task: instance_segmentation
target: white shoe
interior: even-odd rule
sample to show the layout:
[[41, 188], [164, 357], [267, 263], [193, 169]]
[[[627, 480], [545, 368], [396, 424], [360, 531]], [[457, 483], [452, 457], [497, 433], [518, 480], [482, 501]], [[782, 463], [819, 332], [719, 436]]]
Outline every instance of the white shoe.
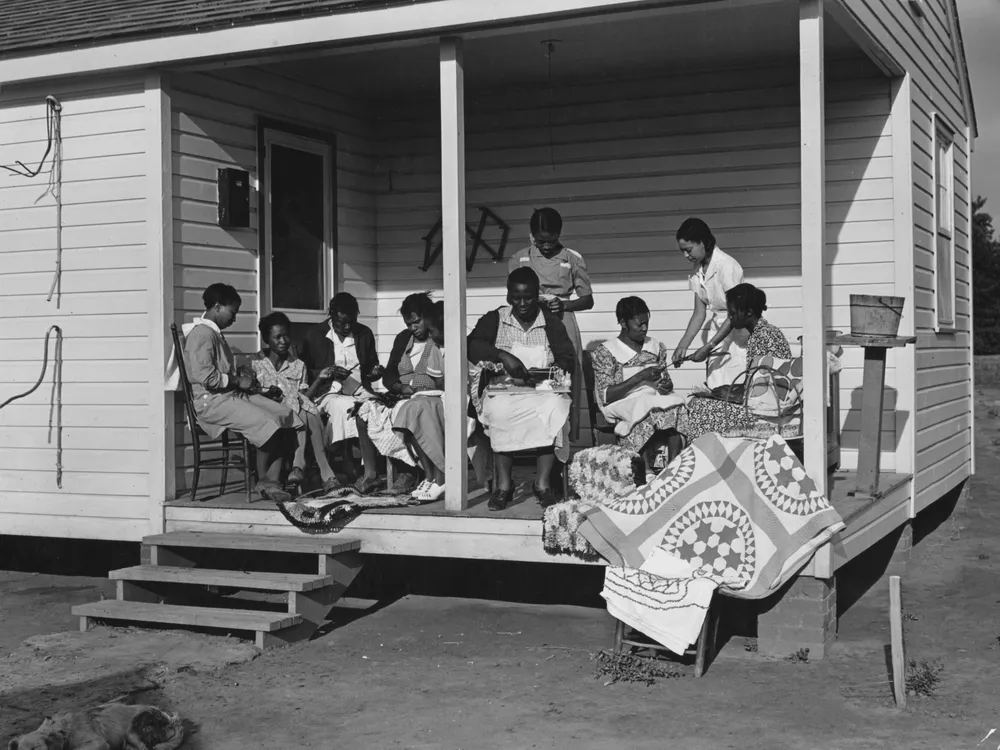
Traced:
[[412, 499], [424, 500], [427, 499], [427, 494], [433, 484], [429, 481], [423, 480], [411, 494]]
[[438, 501], [445, 493], [445, 488], [443, 485], [439, 485], [435, 483], [430, 483], [425, 493], [421, 499], [428, 501]]

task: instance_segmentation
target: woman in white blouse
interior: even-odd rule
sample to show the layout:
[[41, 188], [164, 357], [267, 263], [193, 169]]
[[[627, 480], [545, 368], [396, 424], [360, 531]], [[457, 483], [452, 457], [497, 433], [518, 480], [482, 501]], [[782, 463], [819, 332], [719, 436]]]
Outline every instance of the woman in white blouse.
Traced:
[[[707, 224], [699, 218], [688, 218], [675, 233], [679, 248], [695, 269], [688, 281], [694, 296], [694, 309], [686, 330], [672, 357], [673, 364], [678, 367], [683, 361], [706, 362], [706, 385], [711, 389], [728, 384], [746, 369], [746, 331], [733, 331], [727, 312], [726, 291], [744, 282], [743, 269], [737, 261], [718, 247], [715, 238]], [[689, 357], [687, 350], [697, 337], [704, 343]]]

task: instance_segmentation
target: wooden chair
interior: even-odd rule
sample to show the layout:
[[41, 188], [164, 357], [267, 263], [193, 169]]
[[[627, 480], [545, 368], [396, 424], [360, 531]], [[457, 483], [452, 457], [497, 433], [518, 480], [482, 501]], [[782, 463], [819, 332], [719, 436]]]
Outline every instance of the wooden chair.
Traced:
[[591, 351], [584, 350], [581, 357], [590, 426], [591, 438], [593, 447], [599, 445], [599, 435], [610, 435], [617, 444], [618, 439], [614, 431], [614, 426], [609, 424], [600, 410], [596, 397], [596, 381], [593, 366], [593, 355]]
[[[683, 656], [695, 658], [695, 677], [702, 677], [716, 654], [716, 641], [719, 623], [719, 598], [720, 594], [716, 591], [711, 601], [699, 636], [693, 647], [686, 650]], [[634, 630], [630, 630], [622, 621], [616, 619], [616, 627], [613, 646], [615, 654], [630, 653], [635, 649], [647, 649], [659, 652], [671, 652], [663, 646], [655, 642], [634, 640]]]
[[[195, 500], [202, 468], [210, 468], [221, 467], [220, 495], [224, 494], [227, 484], [229, 467], [243, 471], [244, 489], [247, 502], [251, 502], [251, 447], [248, 440], [234, 431], [233, 434], [241, 443], [230, 443], [230, 430], [224, 431], [219, 439], [211, 439], [199, 425], [195, 414], [192, 388], [186, 369], [180, 337], [176, 324], [170, 325], [175, 351], [175, 355], [183, 391], [184, 410], [188, 428], [192, 436], [194, 459], [193, 477], [191, 488], [191, 501]], [[203, 453], [212, 454], [221, 453], [221, 456], [203, 457]]]

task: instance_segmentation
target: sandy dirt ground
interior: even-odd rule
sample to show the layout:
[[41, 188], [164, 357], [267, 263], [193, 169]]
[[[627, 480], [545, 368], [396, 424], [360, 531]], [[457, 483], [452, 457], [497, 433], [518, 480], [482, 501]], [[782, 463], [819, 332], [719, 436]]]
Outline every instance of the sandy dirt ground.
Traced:
[[[887, 583], [837, 585], [843, 611], [837, 646], [826, 661], [789, 662], [758, 657], [744, 637], [731, 637], [706, 676], [696, 681], [685, 666], [681, 676], [648, 686], [596, 678], [592, 653], [610, 644], [612, 623], [598, 608], [532, 605], [413, 595], [386, 601], [346, 600], [322, 635], [311, 642], [259, 655], [239, 639], [171, 631], [99, 629], [80, 635], [68, 607], [112, 591], [103, 579], [0, 573], [0, 748], [11, 735], [34, 728], [46, 713], [92, 706], [125, 694], [181, 713], [190, 728], [185, 748], [211, 750], [291, 747], [314, 748], [741, 748], [1000, 748], [1000, 628], [997, 575], [1000, 564], [1000, 389], [986, 389], [977, 396], [978, 472], [966, 507], [917, 525], [917, 544], [903, 582], [908, 657], [938, 664], [940, 681], [932, 697], [912, 697], [905, 712], [893, 707], [884, 651], [889, 641]], [[876, 562], [862, 559], [853, 568], [857, 580]]]

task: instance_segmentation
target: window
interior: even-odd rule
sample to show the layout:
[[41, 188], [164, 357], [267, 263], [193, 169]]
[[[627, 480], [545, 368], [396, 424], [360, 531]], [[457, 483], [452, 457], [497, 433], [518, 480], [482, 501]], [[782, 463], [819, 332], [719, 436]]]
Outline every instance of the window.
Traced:
[[333, 226], [333, 149], [331, 143], [266, 128], [263, 132], [264, 160], [264, 234], [261, 264], [264, 311], [279, 310], [289, 313], [293, 319], [318, 320], [325, 316], [328, 302], [335, 288]]
[[935, 189], [934, 212], [935, 235], [934, 239], [935, 263], [936, 315], [938, 328], [953, 328], [955, 324], [955, 271], [954, 248], [954, 134], [934, 116], [934, 175]]

